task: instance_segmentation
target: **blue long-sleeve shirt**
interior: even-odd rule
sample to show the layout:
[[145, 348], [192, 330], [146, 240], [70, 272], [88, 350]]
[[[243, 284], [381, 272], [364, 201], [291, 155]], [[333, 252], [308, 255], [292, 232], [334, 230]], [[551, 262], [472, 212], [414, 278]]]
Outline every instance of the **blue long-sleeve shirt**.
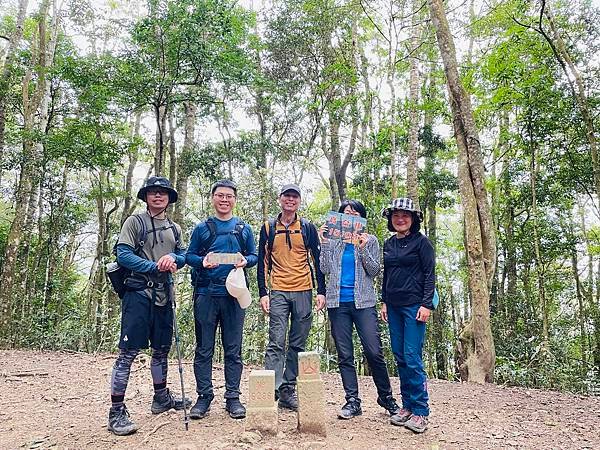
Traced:
[[[154, 274], [158, 274], [157, 263], [154, 261], [148, 260], [136, 255], [133, 248], [126, 244], [117, 244], [117, 261], [121, 266], [138, 273]], [[175, 252], [169, 253], [174, 259], [177, 265], [177, 269], [181, 269], [185, 264], [185, 249], [176, 249]]]
[[258, 260], [252, 228], [247, 224], [244, 225], [241, 235], [245, 249], [240, 248], [238, 239], [234, 233], [236, 226], [240, 219], [236, 217], [224, 221], [214, 217], [212, 219], [216, 226], [216, 236], [209, 248], [203, 251], [210, 236], [210, 230], [205, 221], [198, 224], [194, 229], [185, 259], [186, 263], [197, 271], [197, 276], [208, 282], [210, 286], [197, 286], [196, 292], [203, 294], [209, 293], [215, 295], [228, 295], [225, 285], [225, 279], [234, 266], [230, 264], [221, 264], [215, 268], [209, 269], [203, 267], [203, 261], [206, 254], [210, 252], [221, 253], [243, 253], [247, 261], [246, 269], [257, 264]]

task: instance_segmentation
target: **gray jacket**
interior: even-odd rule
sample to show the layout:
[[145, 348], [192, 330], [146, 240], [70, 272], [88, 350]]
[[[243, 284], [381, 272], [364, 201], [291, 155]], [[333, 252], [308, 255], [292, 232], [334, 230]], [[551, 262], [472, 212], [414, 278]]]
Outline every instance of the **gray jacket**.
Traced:
[[[355, 246], [355, 283], [354, 287], [355, 305], [357, 309], [361, 309], [375, 306], [376, 300], [376, 295], [373, 282], [374, 277], [380, 272], [380, 253], [378, 239], [374, 236], [369, 234], [369, 238], [365, 247], [362, 250]], [[340, 286], [339, 288], [342, 261], [342, 257], [344, 250], [344, 242], [340, 240], [329, 240], [322, 242], [321, 247], [320, 262], [321, 270], [328, 278], [326, 293], [327, 307], [332, 308], [339, 307]]]

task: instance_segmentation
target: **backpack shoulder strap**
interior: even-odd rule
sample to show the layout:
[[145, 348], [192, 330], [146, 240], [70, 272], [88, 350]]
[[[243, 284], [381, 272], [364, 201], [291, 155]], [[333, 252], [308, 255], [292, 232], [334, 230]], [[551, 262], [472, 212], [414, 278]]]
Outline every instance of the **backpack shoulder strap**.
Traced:
[[139, 254], [143, 247], [145, 243], [147, 235], [147, 228], [146, 223], [141, 214], [134, 214], [133, 216], [137, 219], [139, 224], [140, 228], [138, 232], [138, 237], [135, 249], [134, 250], [136, 254]]
[[270, 274], [272, 267], [272, 253], [273, 247], [276, 231], [276, 219], [272, 218], [265, 222], [265, 226], [268, 227], [267, 232], [267, 252], [268, 256], [267, 263], [267, 273]]
[[200, 254], [203, 256], [207, 254], [209, 249], [214, 242], [217, 236], [216, 224], [213, 218], [211, 217], [206, 219], [205, 223], [209, 231], [209, 235], [207, 239], [205, 239], [204, 244], [201, 249]]
[[175, 248], [178, 249], [181, 247], [181, 238], [179, 230], [177, 228], [176, 224], [168, 217], [167, 216], [167, 220], [169, 224], [169, 225], [172, 229], [175, 241]]
[[310, 250], [310, 238], [309, 233], [310, 235], [312, 230], [311, 230], [310, 226], [311, 224], [308, 220], [304, 218], [300, 218], [301, 226], [301, 233], [306, 252], [308, 253]]
[[269, 252], [269, 254], [272, 250], [276, 232], [276, 219], [269, 219], [266, 223], [268, 224], [267, 237], [267, 248]]
[[306, 219], [301, 217], [300, 219], [301, 227], [301, 233], [306, 253], [307, 263], [309, 267], [313, 286], [316, 286], [315, 277], [315, 270], [311, 261], [310, 255], [313, 255], [310, 247], [311, 237], [313, 233], [314, 228], [311, 222]]
[[240, 252], [245, 256], [247, 253], [245, 242], [243, 235], [243, 230], [245, 226], [245, 222], [240, 219], [236, 224], [232, 233], [234, 234], [238, 241], [238, 243], [240, 248]]

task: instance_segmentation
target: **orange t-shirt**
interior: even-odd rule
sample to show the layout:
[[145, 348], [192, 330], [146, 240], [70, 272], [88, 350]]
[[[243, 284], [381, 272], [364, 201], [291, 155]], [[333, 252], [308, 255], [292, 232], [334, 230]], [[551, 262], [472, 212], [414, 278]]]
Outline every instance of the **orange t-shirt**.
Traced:
[[[286, 226], [277, 219], [276, 230], [272, 250], [270, 281], [271, 289], [276, 290], [296, 292], [297, 291], [311, 290], [313, 286], [311, 272], [307, 257], [307, 250], [305, 247], [301, 231], [301, 223], [298, 217], [287, 228], [286, 233]], [[268, 267], [269, 260], [268, 249], [266, 249], [265, 256], [265, 267]], [[268, 237], [269, 231], [269, 223], [267, 222], [265, 226]]]

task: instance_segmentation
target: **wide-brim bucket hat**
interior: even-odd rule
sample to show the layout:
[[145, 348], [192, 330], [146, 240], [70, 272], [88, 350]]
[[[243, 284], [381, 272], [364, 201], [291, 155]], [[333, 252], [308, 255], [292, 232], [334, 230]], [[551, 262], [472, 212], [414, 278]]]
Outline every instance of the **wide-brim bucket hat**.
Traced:
[[251, 296], [246, 284], [244, 272], [242, 268], [235, 268], [230, 271], [226, 279], [225, 285], [227, 290], [230, 295], [236, 298], [241, 308], [246, 309], [251, 303]]
[[152, 176], [146, 180], [142, 188], [137, 192], [137, 198], [143, 201], [146, 201], [146, 194], [149, 189], [156, 188], [160, 188], [165, 190], [168, 192], [169, 200], [169, 204], [176, 203], [178, 199], [178, 195], [176, 191], [172, 186], [170, 180], [164, 177], [156, 176]]
[[411, 212], [420, 222], [423, 220], [423, 213], [414, 206], [414, 202], [409, 198], [403, 197], [405, 198], [396, 198], [391, 201], [382, 211], [382, 216], [388, 218], [395, 211], [402, 210]]

